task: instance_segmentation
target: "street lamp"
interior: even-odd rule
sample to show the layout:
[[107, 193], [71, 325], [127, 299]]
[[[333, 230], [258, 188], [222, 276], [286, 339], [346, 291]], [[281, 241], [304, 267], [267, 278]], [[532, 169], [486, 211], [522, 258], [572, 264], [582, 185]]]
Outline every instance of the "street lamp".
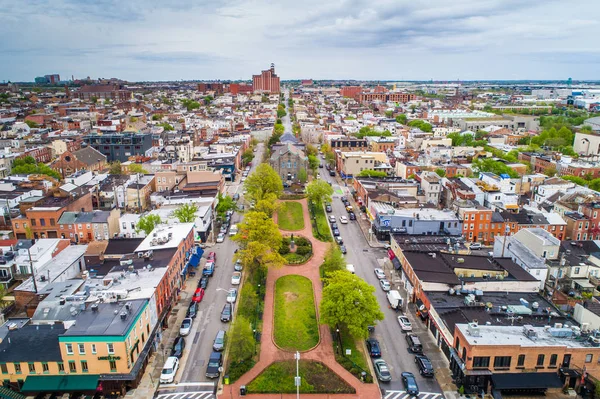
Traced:
[[300, 352], [297, 351], [294, 356], [296, 360], [297, 370], [295, 380], [295, 385], [297, 389], [297, 399], [299, 399], [299, 390], [301, 383], [301, 378], [299, 375], [299, 368]]

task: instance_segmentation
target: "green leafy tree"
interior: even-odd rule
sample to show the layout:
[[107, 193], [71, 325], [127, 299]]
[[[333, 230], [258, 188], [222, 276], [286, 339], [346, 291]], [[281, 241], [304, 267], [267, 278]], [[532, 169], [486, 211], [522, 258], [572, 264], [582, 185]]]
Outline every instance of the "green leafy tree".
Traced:
[[326, 277], [333, 272], [345, 270], [346, 266], [346, 261], [341, 251], [337, 245], [331, 244], [327, 250], [325, 254], [323, 262], [321, 266], [322, 277]]
[[182, 99], [181, 102], [187, 110], [189, 112], [194, 111], [192, 110], [197, 109], [201, 107], [200, 103], [194, 100], [188, 99]]
[[283, 184], [280, 177], [274, 169], [269, 165], [265, 163], [261, 163], [252, 174], [249, 175], [244, 183], [244, 186], [247, 191], [246, 197], [251, 200], [257, 202], [263, 199], [270, 193], [274, 194], [276, 198], [279, 198], [283, 192]]
[[313, 145], [311, 144], [307, 144], [306, 147], [305, 151], [308, 156], [310, 156], [311, 155], [316, 157], [318, 153], [318, 152], [317, 148]]
[[416, 119], [418, 120], [413, 120], [408, 123], [409, 126], [418, 128], [424, 132], [431, 132], [432, 130], [432, 125], [424, 121], [420, 120]]
[[325, 202], [331, 201], [331, 197], [333, 194], [333, 189], [331, 185], [323, 180], [317, 179], [309, 183], [306, 187], [306, 192], [309, 199], [319, 206], [320, 206]]
[[122, 170], [121, 163], [120, 161], [114, 161], [109, 164], [109, 173], [115, 175], [120, 175], [122, 174]]
[[435, 172], [438, 176], [442, 177], [445, 177], [446, 175], [446, 171], [444, 169], [438, 168], [436, 170], [435, 168]]
[[61, 174], [48, 166], [42, 163], [37, 163], [34, 158], [30, 156], [25, 157], [20, 159], [15, 159], [11, 170], [11, 174], [26, 174], [24, 175], [38, 174], [50, 176], [58, 180], [62, 178]]
[[263, 103], [267, 103], [269, 101], [269, 97], [267, 95], [263, 94], [261, 98], [261, 102]]
[[220, 192], [217, 197], [218, 203], [216, 207], [216, 211], [218, 215], [223, 219], [228, 211], [235, 211], [237, 208], [236, 202], [232, 198], [232, 197], [228, 195], [224, 195]]
[[90, 101], [94, 104], [96, 104], [98, 101], [98, 97], [94, 96], [93, 95], [90, 99]]
[[407, 123], [407, 116], [404, 114], [399, 114], [401, 115], [397, 115], [395, 119], [397, 120], [395, 121], [401, 124], [406, 125]]
[[198, 209], [196, 205], [189, 203], [191, 204], [182, 204], [173, 212], [174, 216], [178, 219], [180, 223], [193, 223], [196, 219], [196, 213]]
[[238, 242], [241, 248], [246, 248], [251, 242], [257, 242], [265, 245], [270, 249], [278, 250], [281, 245], [282, 237], [278, 227], [271, 217], [262, 212], [253, 211], [246, 214], [242, 222], [238, 223], [238, 232], [233, 238], [234, 241]]
[[149, 214], [141, 217], [138, 222], [136, 229], [137, 232], [144, 231], [146, 235], [149, 235], [154, 229], [157, 225], [163, 223], [159, 215]]
[[301, 168], [298, 172], [298, 179], [302, 184], [306, 183], [308, 176], [307, 172], [305, 168]]
[[253, 334], [253, 330], [249, 319], [243, 316], [238, 316], [232, 323], [228, 335], [229, 356], [232, 363], [237, 363], [253, 358], [255, 347], [255, 342]]
[[320, 163], [319, 159], [314, 155], [309, 155], [308, 157], [308, 161], [309, 167], [313, 173], [314, 174]]
[[31, 120], [25, 120], [25, 124], [26, 124], [31, 128], [38, 128], [39, 126], [39, 124]]
[[159, 124], [156, 126], [161, 126], [166, 131], [173, 131], [174, 129], [174, 127], [170, 124], [166, 122], [164, 122]]
[[273, 193], [268, 193], [260, 200], [256, 203], [254, 207], [254, 211], [259, 212], [265, 213], [268, 217], [272, 217], [275, 211], [279, 208], [280, 204], [277, 200], [277, 196]]
[[209, 95], [208, 95], [203, 98], [203, 101], [205, 105], [206, 105], [210, 104], [213, 100], [214, 99], [213, 96]]
[[478, 172], [490, 172], [498, 175], [502, 174], [506, 174], [514, 178], [518, 177], [518, 173], [514, 170], [507, 166], [505, 163], [488, 158], [484, 159], [480, 158], [473, 162], [473, 168]]
[[243, 166], [247, 166], [254, 158], [254, 154], [253, 154], [252, 150], [248, 150], [243, 153], [241, 159], [242, 157], [242, 164]]
[[142, 165], [137, 163], [131, 163], [127, 168], [131, 174], [148, 174], [149, 172], [145, 169], [144, 169]]
[[162, 120], [163, 116], [162, 114], [155, 114], [153, 115], [152, 116], [152, 121], [158, 121]]
[[356, 176], [361, 177], [365, 177], [380, 178], [387, 177], [387, 173], [383, 171], [379, 171], [371, 169], [364, 169]]
[[384, 314], [380, 311], [380, 306], [374, 294], [375, 288], [356, 275], [345, 270], [329, 272], [323, 292], [320, 307], [321, 322], [333, 328], [339, 325], [344, 325], [355, 339], [368, 338], [368, 325], [374, 325], [378, 321], [384, 319]]

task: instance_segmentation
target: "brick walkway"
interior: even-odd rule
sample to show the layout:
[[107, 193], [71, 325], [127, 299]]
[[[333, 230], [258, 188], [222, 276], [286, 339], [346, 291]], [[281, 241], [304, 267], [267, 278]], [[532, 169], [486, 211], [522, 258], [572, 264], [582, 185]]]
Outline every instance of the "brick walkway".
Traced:
[[[329, 244], [314, 239], [312, 235], [312, 228], [307, 200], [296, 200], [303, 205], [304, 229], [294, 232], [294, 235], [300, 235], [311, 240], [313, 247], [313, 256], [308, 263], [298, 266], [285, 266], [278, 270], [269, 269], [267, 277], [261, 348], [259, 362], [247, 373], [234, 383], [228, 386], [224, 386], [224, 391], [220, 398], [240, 398], [239, 389], [241, 385], [247, 385], [268, 366], [275, 361], [288, 360], [294, 360], [294, 354], [277, 348], [273, 341], [274, 309], [274, 290], [275, 282], [279, 277], [291, 274], [302, 275], [312, 280], [317, 307], [317, 318], [319, 310], [318, 306], [322, 297], [322, 287], [319, 274], [319, 268]], [[381, 394], [377, 384], [365, 384], [361, 382], [336, 362], [333, 350], [332, 336], [327, 325], [319, 325], [320, 341], [315, 348], [301, 354], [303, 360], [313, 360], [322, 362], [343, 379], [356, 390], [356, 394], [310, 394], [310, 398], [317, 399], [333, 398], [337, 399], [380, 398]], [[279, 399], [289, 399], [296, 398], [295, 394], [257, 394], [245, 396], [250, 398]], [[283, 231], [286, 236], [292, 233]]]

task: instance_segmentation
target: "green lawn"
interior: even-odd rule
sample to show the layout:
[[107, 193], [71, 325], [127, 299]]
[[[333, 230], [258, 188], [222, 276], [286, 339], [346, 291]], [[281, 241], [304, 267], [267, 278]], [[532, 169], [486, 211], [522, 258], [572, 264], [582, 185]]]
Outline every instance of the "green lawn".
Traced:
[[[355, 390], [326, 366], [319, 362], [304, 360], [300, 360], [299, 365], [299, 372], [301, 379], [300, 393], [355, 393]], [[294, 384], [294, 378], [296, 374], [296, 360], [288, 360], [290, 361], [276, 362], [271, 364], [265, 370], [249, 383], [247, 387], [248, 393], [296, 393], [296, 388]]]
[[288, 275], [280, 278], [276, 281], [274, 305], [274, 335], [275, 343], [280, 347], [287, 350], [298, 350], [302, 351], [310, 349], [317, 345], [319, 340], [319, 335], [312, 284], [308, 278], [296, 275]]
[[[342, 327], [340, 330], [342, 345], [342, 353], [341, 355], [338, 349], [339, 341], [334, 330], [333, 332], [334, 339], [333, 344], [336, 361], [346, 369], [352, 373], [355, 377], [360, 379], [361, 373], [364, 370], [368, 373], [367, 382], [372, 382], [372, 379], [367, 362], [367, 355], [361, 350], [362, 348], [359, 341], [355, 340], [348, 332], [346, 328]], [[345, 356], [346, 348], [351, 350], [351, 356]]]
[[324, 242], [328, 242], [332, 240], [331, 231], [330, 233], [329, 225], [325, 211], [323, 205], [315, 205], [313, 208], [314, 212], [314, 216], [316, 216], [316, 227], [315, 222], [312, 214], [311, 216], [313, 228], [313, 236], [320, 241]]
[[301, 203], [293, 201], [286, 201], [281, 203], [281, 207], [278, 211], [278, 222], [280, 229], [289, 231], [293, 231], [302, 230], [304, 227], [303, 209]]

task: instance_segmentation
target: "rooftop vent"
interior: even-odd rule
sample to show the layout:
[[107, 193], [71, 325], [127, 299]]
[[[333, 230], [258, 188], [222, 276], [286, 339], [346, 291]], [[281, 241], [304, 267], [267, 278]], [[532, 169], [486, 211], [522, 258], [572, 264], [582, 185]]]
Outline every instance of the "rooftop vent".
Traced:
[[121, 320], [125, 320], [127, 317], [127, 312], [121, 312], [120, 315]]
[[477, 321], [474, 321], [468, 324], [468, 334], [474, 337], [479, 337], [480, 335], [480, 331], [479, 326]]
[[91, 309], [93, 312], [97, 312], [98, 310], [98, 304], [93, 304], [91, 305]]

